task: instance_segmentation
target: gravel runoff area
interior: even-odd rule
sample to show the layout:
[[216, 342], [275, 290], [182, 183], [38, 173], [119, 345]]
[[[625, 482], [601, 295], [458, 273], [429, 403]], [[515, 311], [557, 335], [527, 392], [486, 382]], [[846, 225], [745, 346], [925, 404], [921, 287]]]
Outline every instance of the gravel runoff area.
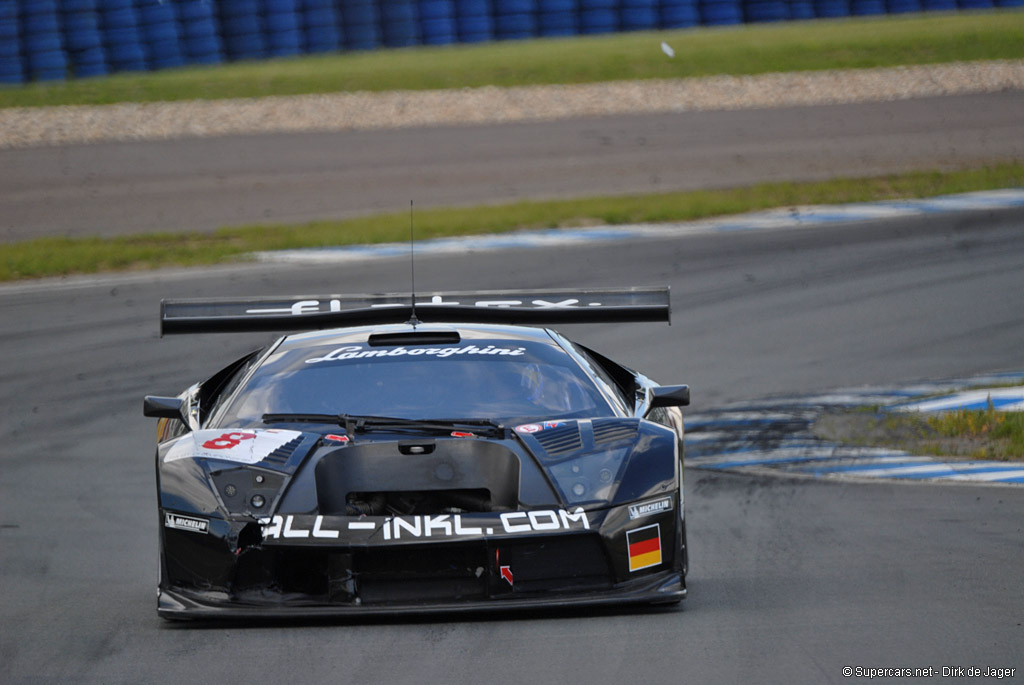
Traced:
[[378, 129], [458, 124], [517, 122], [630, 113], [651, 113], [852, 103], [1024, 89], [1024, 60], [971, 62], [875, 69], [783, 73], [748, 76], [717, 76], [685, 79], [628, 81], [575, 85], [554, 85], [505, 88], [487, 87], [428, 91], [362, 92], [237, 99], [0, 109], [0, 148], [240, 134]]

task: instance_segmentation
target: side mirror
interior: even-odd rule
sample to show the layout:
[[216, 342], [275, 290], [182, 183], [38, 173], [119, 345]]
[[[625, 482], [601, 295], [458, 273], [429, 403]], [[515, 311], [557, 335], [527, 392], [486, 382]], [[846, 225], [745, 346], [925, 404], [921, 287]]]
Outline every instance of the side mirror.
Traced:
[[656, 386], [651, 389], [651, 399], [650, 408], [665, 407], [675, 407], [688, 406], [690, 403], [690, 390], [688, 385], [673, 385], [669, 386]]
[[181, 420], [187, 427], [189, 424], [188, 417], [185, 415], [186, 405], [185, 401], [179, 397], [144, 396], [143, 415], [147, 417], [175, 419]]

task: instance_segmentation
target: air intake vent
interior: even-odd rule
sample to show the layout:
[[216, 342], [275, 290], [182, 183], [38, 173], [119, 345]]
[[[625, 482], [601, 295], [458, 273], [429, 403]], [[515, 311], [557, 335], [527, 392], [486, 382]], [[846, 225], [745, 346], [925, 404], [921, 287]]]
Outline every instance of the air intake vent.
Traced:
[[567, 425], [548, 429], [533, 435], [549, 455], [556, 456], [576, 451], [582, 449], [582, 442], [578, 428], [574, 422]]
[[282, 466], [286, 464], [294, 453], [296, 449], [303, 439], [301, 435], [286, 443], [272, 452], [263, 459], [264, 462]]
[[594, 439], [596, 444], [604, 444], [625, 441], [631, 441], [635, 440], [638, 434], [638, 421], [606, 420], [593, 420]]
[[456, 331], [415, 331], [409, 332], [371, 334], [368, 339], [368, 344], [372, 347], [382, 346], [417, 345], [458, 345], [461, 341], [461, 335]]

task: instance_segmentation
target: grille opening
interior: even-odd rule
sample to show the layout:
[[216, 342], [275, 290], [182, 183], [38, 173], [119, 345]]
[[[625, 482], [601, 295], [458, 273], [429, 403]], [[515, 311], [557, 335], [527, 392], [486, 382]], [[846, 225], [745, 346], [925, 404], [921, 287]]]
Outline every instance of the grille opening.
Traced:
[[482, 599], [486, 596], [488, 556], [485, 545], [412, 546], [395, 549], [380, 549], [354, 554], [354, 573], [359, 596], [362, 602], [370, 604], [398, 601], [424, 601], [452, 599]]
[[322, 598], [327, 597], [329, 572], [327, 555], [320, 551], [290, 550], [286, 553], [276, 551], [252, 549], [240, 555], [231, 588], [236, 598], [256, 600], [276, 596], [280, 597], [297, 595]]
[[350, 492], [346, 497], [346, 514], [351, 516], [368, 515], [378, 516], [385, 515], [428, 515], [494, 511], [495, 507], [489, 490], [484, 488], [420, 491], [376, 492]]
[[435, 441], [434, 452], [411, 457], [400, 453], [398, 443], [393, 441], [359, 444], [326, 453], [315, 466], [316, 493], [319, 513], [325, 515], [432, 515], [449, 513], [507, 511], [519, 505], [520, 458], [503, 445], [490, 441], [453, 438]]
[[[493, 573], [496, 560], [512, 569], [515, 576], [514, 592], [540, 595], [607, 591], [614, 586], [613, 570], [598, 534], [502, 541], [483, 541], [346, 550], [250, 549], [239, 555], [234, 575], [226, 585], [236, 601], [265, 605], [288, 603], [380, 604], [410, 602], [425, 603], [456, 600], [471, 601], [507, 594], [514, 591]], [[185, 583], [185, 587], [205, 588]]]

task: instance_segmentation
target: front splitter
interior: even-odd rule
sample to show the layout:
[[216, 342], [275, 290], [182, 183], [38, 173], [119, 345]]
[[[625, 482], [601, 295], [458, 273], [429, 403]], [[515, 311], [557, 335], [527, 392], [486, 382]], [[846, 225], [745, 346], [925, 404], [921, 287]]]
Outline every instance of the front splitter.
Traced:
[[232, 599], [224, 593], [209, 593], [167, 589], [158, 591], [158, 614], [163, 618], [175, 620], [202, 620], [314, 618], [379, 615], [424, 615], [446, 613], [473, 613], [545, 609], [568, 609], [580, 607], [627, 605], [634, 604], [668, 605], [675, 604], [686, 598], [685, 580], [679, 572], [667, 571], [622, 584], [608, 591], [560, 595], [510, 596], [499, 599], [477, 599], [415, 602], [363, 604], [355, 603], [337, 604], [297, 601], [292, 603], [254, 602], [243, 603]]

